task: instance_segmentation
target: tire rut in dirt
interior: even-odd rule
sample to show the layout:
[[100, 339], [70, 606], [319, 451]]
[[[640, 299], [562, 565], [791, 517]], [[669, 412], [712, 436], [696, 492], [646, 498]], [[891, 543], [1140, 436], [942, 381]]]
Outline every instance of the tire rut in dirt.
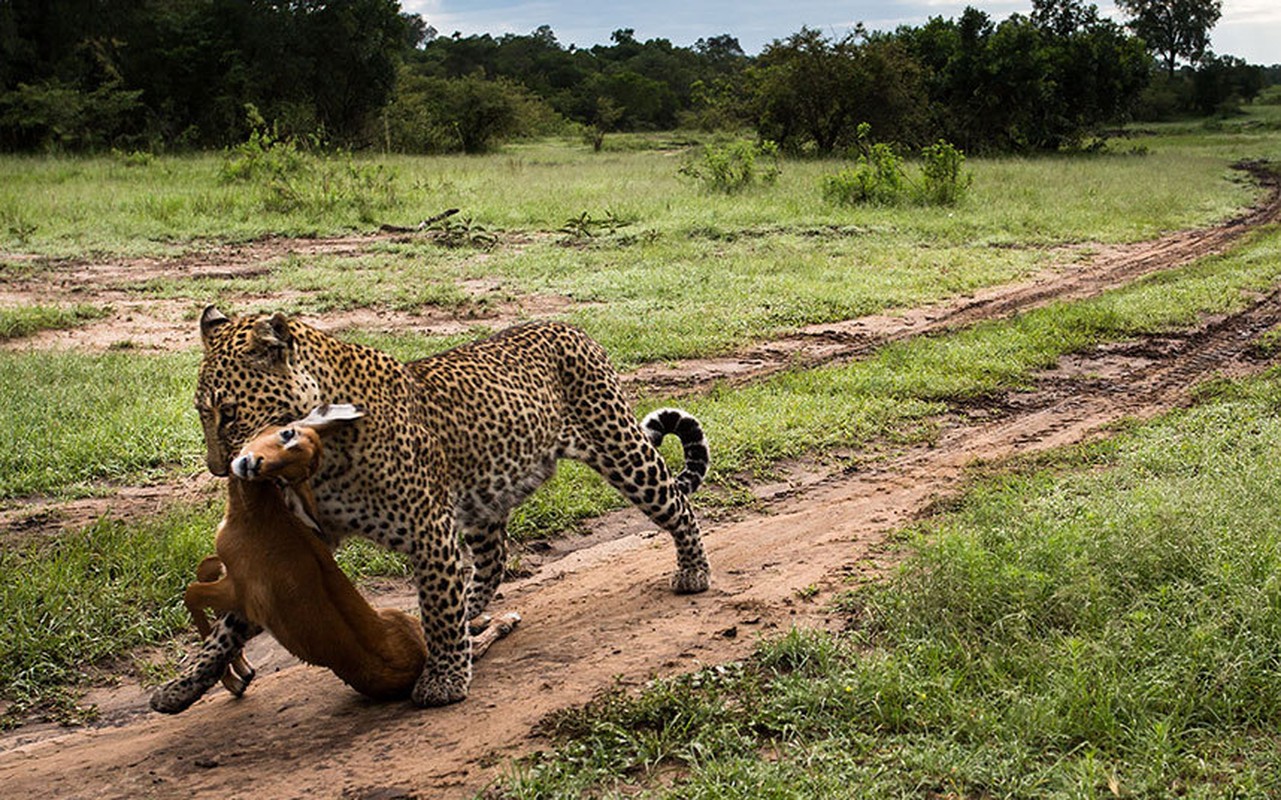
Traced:
[[1197, 259], [1223, 251], [1256, 227], [1281, 219], [1281, 182], [1265, 162], [1240, 162], [1233, 167], [1247, 173], [1268, 192], [1262, 201], [1243, 215], [1213, 227], [1173, 233], [1158, 239], [1110, 249], [1083, 266], [1067, 269], [1057, 267], [1021, 282], [979, 290], [972, 295], [902, 312], [809, 326], [791, 335], [754, 346], [738, 354], [642, 367], [624, 379], [636, 393], [654, 395], [680, 395], [704, 392], [718, 384], [737, 386], [755, 382], [783, 371], [850, 362], [869, 355], [888, 344], [965, 329], [984, 322], [1002, 320], [1053, 303], [1089, 299], [1152, 274], [1181, 267]]

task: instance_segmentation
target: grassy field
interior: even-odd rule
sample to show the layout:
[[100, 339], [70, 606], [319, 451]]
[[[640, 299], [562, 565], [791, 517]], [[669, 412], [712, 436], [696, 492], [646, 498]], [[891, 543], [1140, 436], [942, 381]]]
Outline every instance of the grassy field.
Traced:
[[26, 337], [43, 330], [62, 329], [75, 327], [83, 322], [102, 318], [110, 313], [110, 308], [85, 304], [79, 304], [68, 307], [39, 305], [8, 309], [0, 309], [0, 341]]
[[[605, 153], [598, 158], [576, 145], [542, 143], [483, 158], [385, 159], [398, 182], [421, 183], [437, 172], [440, 183], [468, 190], [427, 201], [423, 191], [396, 194], [427, 204], [399, 211], [410, 221], [452, 204], [512, 237], [490, 250], [389, 242], [360, 257], [285, 258], [254, 278], [171, 281], [140, 274], [131, 288], [140, 296], [185, 299], [193, 309], [217, 300], [232, 310], [277, 308], [314, 314], [359, 307], [413, 312], [428, 305], [461, 309], [473, 302], [459, 284], [477, 278], [499, 286], [499, 297], [549, 293], [572, 300], [562, 315], [601, 341], [621, 367], [730, 350], [798, 327], [921, 303], [1017, 278], [1066, 255], [1047, 248], [1068, 243], [1124, 241], [1229, 218], [1259, 193], [1226, 164], [1243, 156], [1281, 156], [1280, 136], [1198, 130], [1163, 133], [1117, 144], [1116, 153], [1074, 158], [973, 160], [974, 194], [957, 208], [838, 208], [823, 202], [817, 181], [832, 162], [787, 162], [779, 186], [730, 197], [705, 194], [676, 175], [677, 158], [662, 148]], [[81, 494], [104, 481], [134, 480], [160, 469], [199, 467], [195, 427], [188, 403], [194, 354], [39, 355], [0, 353], [0, 393], [13, 412], [0, 425], [1, 458], [0, 501], [33, 493]], [[200, 247], [200, 236], [223, 238], [300, 230], [300, 214], [244, 213], [264, 230], [233, 231], [234, 214], [194, 215], [197, 203], [154, 235], [137, 209], [147, 198], [215, 193], [237, 203], [254, 203], [255, 191], [218, 182], [222, 155], [142, 160], [0, 158], [0, 218], [28, 212], [42, 228], [0, 242], [0, 249], [52, 253], [115, 252]], [[630, 225], [568, 246], [556, 228], [583, 209], [612, 209]], [[0, 322], [18, 330], [73, 323], [99, 312], [77, 307], [0, 310]], [[419, 357], [461, 340], [382, 335], [375, 340], [403, 357]], [[30, 275], [38, 261], [0, 265], [0, 274]], [[128, 396], [96, 410], [99, 386]], [[329, 218], [316, 232], [336, 232], [346, 223]], [[63, 421], [55, 428], [41, 414], [53, 407]], [[263, 299], [225, 304], [227, 295]], [[1148, 155], [1127, 154], [1140, 143]]]
[[[1243, 675], [1261, 698], [1277, 689], [1261, 667], [1277, 639], [1258, 587], [1279, 547], [1271, 523], [1246, 531], [1274, 497], [1263, 488], [1279, 388], [1275, 376], [1213, 398], [1202, 407], [975, 491], [963, 510], [915, 530], [902, 574], [848, 599], [863, 627], [846, 638], [799, 633], [763, 645], [756, 659], [565, 718], [561, 755], [526, 767], [509, 789], [514, 796], [567, 796], [637, 785], [662, 794], [675, 764], [678, 796], [848, 796], [852, 786], [880, 796], [921, 793], [1096, 796], [1113, 780], [1139, 794], [1175, 793], [1173, 781], [1211, 797], [1219, 786], [1262, 791], [1275, 760], [1256, 731], [1280, 722], [1269, 699], [1248, 715], [1231, 699], [1173, 704], [1174, 691], [1222, 692], [1224, 676]], [[478, 278], [512, 297], [548, 293], [572, 299], [562, 316], [588, 329], [623, 367], [725, 351], [805, 325], [920, 303], [1019, 278], [1064, 256], [1062, 245], [1126, 242], [1231, 218], [1260, 193], [1228, 164], [1243, 157], [1281, 159], [1281, 133], [1262, 115], [1254, 127], [1167, 127], [1092, 157], [974, 160], [974, 193], [958, 207], [842, 209], [823, 202], [817, 183], [834, 162], [786, 162], [778, 186], [734, 196], [708, 195], [678, 176], [670, 142], [653, 137], [599, 156], [567, 143], [524, 144], [485, 158], [379, 158], [337, 163], [365, 182], [364, 197], [319, 194], [283, 212], [263, 187], [220, 183], [223, 157], [55, 159], [0, 157], [0, 252], [63, 256], [175, 253], [271, 233], [312, 235], [411, 223], [452, 206], [498, 240], [488, 247], [389, 242], [360, 257], [287, 258], [251, 279], [170, 282], [139, 275], [133, 291], [192, 303], [290, 292], [287, 310], [459, 308], [478, 302], [461, 285]], [[783, 374], [745, 388], [680, 401], [702, 419], [715, 444], [714, 502], [733, 502], [741, 482], [792, 456], [857, 453], [869, 444], [927, 439], [949, 404], [1016, 388], [1064, 354], [1146, 332], [1173, 330], [1246, 303], [1246, 294], [1281, 284], [1281, 231], [1258, 232], [1232, 252], [1082, 303], [1061, 304], [954, 334], [895, 344], [858, 363]], [[219, 509], [200, 505], [134, 525], [109, 521], [35, 542], [0, 542], [0, 647], [0, 695], [13, 715], [41, 703], [66, 709], [82, 664], [168, 638], [184, 624], [176, 596], [208, 543]], [[55, 353], [0, 351], [0, 506], [34, 495], [69, 497], [201, 469], [200, 433], [190, 401], [198, 353]], [[569, 463], [512, 520], [516, 538], [566, 529], [621, 502], [590, 472]], [[0, 310], [15, 336], [95, 318], [99, 307]], [[350, 337], [415, 359], [466, 339], [352, 331]], [[397, 573], [404, 565], [370, 548], [343, 548], [344, 564], [355, 574]], [[1135, 532], [1135, 519], [1165, 537], [1189, 529], [1185, 556], [1207, 546], [1205, 561], [1173, 569], [1173, 540]], [[584, 212], [627, 223], [586, 238], [559, 229]], [[50, 268], [39, 261], [0, 258], [0, 278]], [[1215, 530], [1217, 507], [1189, 508], [1202, 491], [1235, 514]], [[1170, 652], [1182, 672], [1137, 669]], [[72, 612], [49, 600], [70, 593], [87, 600]], [[1209, 539], [1225, 530], [1251, 557]], [[1166, 489], [1136, 490], [1147, 475]], [[663, 402], [645, 397], [637, 413]]]
[[[1195, 130], [1118, 142], [1111, 153], [1081, 157], [973, 160], [974, 194], [964, 210], [917, 208], [844, 208], [826, 203], [819, 188], [820, 178], [841, 166], [833, 160], [787, 161], [776, 185], [731, 196], [708, 194], [676, 172], [681, 162], [672, 142], [660, 137], [642, 142], [643, 148], [597, 154], [575, 142], [543, 142], [512, 146], [497, 156], [424, 158], [367, 156], [326, 160], [326, 169], [359, 173], [369, 180], [332, 180], [330, 193], [302, 185], [300, 202], [281, 205], [271, 182], [245, 183], [220, 179], [227, 157], [217, 154], [145, 159], [0, 157], [0, 250], [54, 255], [172, 253], [204, 239], [239, 241], [272, 233], [310, 235], [376, 228], [379, 223], [413, 224], [451, 207], [489, 231], [555, 231], [585, 212], [601, 220], [609, 211], [637, 234], [651, 230], [661, 237], [723, 237], [785, 229], [855, 226], [872, 235], [897, 232], [911, 241], [971, 246], [1086, 241], [1116, 242], [1201, 223], [1231, 214], [1252, 190], [1223, 181], [1226, 165], [1239, 158], [1281, 157], [1273, 132]], [[1256, 115], [1268, 125], [1273, 109], [1261, 106]], [[1146, 155], [1132, 155], [1135, 145], [1146, 148]]]

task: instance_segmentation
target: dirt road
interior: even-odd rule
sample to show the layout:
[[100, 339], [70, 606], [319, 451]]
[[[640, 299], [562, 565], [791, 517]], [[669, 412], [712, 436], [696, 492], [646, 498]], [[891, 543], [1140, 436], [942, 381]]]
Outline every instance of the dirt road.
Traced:
[[[1156, 414], [1184, 402], [1189, 387], [1210, 376], [1247, 374], [1266, 365], [1254, 359], [1249, 343], [1281, 319], [1281, 295], [1273, 293], [1228, 317], [1212, 319], [1188, 334], [1134, 341], [1071, 357], [1040, 378], [1035, 389], [950, 418], [936, 443], [907, 450], [868, 470], [773, 487], [759, 512], [705, 525], [714, 586], [703, 596], [675, 596], [665, 588], [674, 560], [668, 537], [655, 535], [637, 512], [624, 511], [598, 521], [590, 546], [556, 542], [530, 577], [507, 584], [493, 610], [519, 610], [526, 622], [478, 663], [470, 700], [446, 709], [418, 710], [405, 703], [373, 704], [360, 699], [325, 671], [294, 665], [264, 640], [250, 656], [267, 668], [244, 699], [233, 699], [219, 689], [180, 716], [163, 717], [146, 712], [144, 694], [119, 699], [96, 727], [62, 731], [34, 728], [0, 737], [0, 794], [6, 797], [114, 798], [151, 797], [467, 797], [493, 780], [506, 759], [540, 747], [535, 726], [550, 711], [578, 705], [620, 680], [627, 683], [745, 656], [757, 637], [795, 625], [829, 625], [823, 607], [832, 594], [882, 565], [886, 535], [962, 485], [968, 465], [1080, 442], [1121, 418]], [[1275, 188], [1249, 222], [1183, 234], [1103, 256], [1016, 287], [1003, 287], [935, 308], [837, 325], [841, 335], [812, 336], [826, 349], [812, 349], [806, 336], [793, 337], [776, 360], [767, 346], [733, 361], [734, 380], [746, 380], [787, 365], [855, 357], [883, 341], [1001, 316], [1057, 299], [1082, 297], [1223, 247], [1250, 225], [1277, 219], [1281, 208]], [[406, 588], [381, 595], [379, 602], [409, 608], [413, 600]], [[668, 387], [658, 370], [632, 378], [639, 385]], [[731, 374], [708, 365], [705, 380]]]

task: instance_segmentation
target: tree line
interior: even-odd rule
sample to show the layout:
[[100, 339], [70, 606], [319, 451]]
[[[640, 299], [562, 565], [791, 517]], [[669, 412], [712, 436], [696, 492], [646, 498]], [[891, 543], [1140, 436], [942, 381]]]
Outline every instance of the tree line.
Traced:
[[749, 129], [792, 153], [830, 153], [852, 147], [861, 124], [870, 124], [876, 137], [917, 146], [944, 138], [971, 152], [1040, 150], [1080, 146], [1111, 126], [1136, 118], [1223, 112], [1256, 96], [1278, 72], [1207, 52], [1208, 32], [1219, 17], [1220, 0], [1126, 0], [1120, 5], [1131, 19], [1122, 27], [1079, 0], [1034, 0], [1032, 12], [998, 21], [972, 6], [955, 18], [932, 17], [924, 25], [832, 36], [805, 27], [749, 57], [731, 34], [712, 35], [684, 48], [659, 37], [642, 41], [628, 27], [614, 31], [609, 44], [584, 48], [562, 45], [547, 25], [525, 35], [440, 36], [421, 16], [404, 13], [397, 0], [0, 0], [0, 148], [7, 151], [220, 148], [245, 140], [255, 125], [271, 125], [272, 135], [347, 147], [406, 152], [480, 152], [509, 137], [576, 130], [597, 146], [611, 130]]

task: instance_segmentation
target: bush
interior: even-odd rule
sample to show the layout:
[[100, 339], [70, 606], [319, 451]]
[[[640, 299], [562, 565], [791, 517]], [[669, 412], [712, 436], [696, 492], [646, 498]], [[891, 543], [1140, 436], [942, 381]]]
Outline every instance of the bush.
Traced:
[[491, 150], [502, 141], [515, 137], [563, 131], [564, 121], [547, 104], [519, 84], [503, 79], [493, 81], [474, 75], [456, 79], [419, 77], [405, 69], [392, 102], [384, 110], [381, 129], [376, 137], [390, 151], [413, 153], [439, 153], [452, 152], [479, 153]]
[[258, 187], [263, 210], [274, 213], [302, 212], [314, 215], [343, 210], [355, 210], [362, 222], [376, 222], [374, 212], [394, 206], [396, 201], [394, 172], [381, 165], [357, 164], [346, 150], [320, 156], [310, 151], [320, 144], [316, 137], [306, 138], [304, 147], [296, 137], [279, 137], [274, 129], [268, 130], [252, 105], [247, 108], [252, 130], [247, 141], [228, 149], [219, 175], [224, 182], [244, 183]]
[[951, 144], [940, 139], [938, 142], [922, 149], [921, 182], [915, 188], [915, 195], [918, 202], [924, 205], [954, 205], [962, 198], [972, 181], [972, 174], [962, 171], [965, 160], [964, 154]]
[[900, 202], [904, 194], [905, 176], [902, 169], [902, 160], [887, 144], [879, 143], [872, 146], [868, 154], [860, 156], [854, 168], [843, 170], [823, 178], [822, 189], [825, 198], [840, 205], [874, 204], [879, 205], [891, 205]]
[[308, 155], [299, 147], [296, 139], [278, 137], [274, 131], [269, 131], [264, 127], [255, 125], [246, 141], [227, 149], [219, 175], [222, 182], [226, 183], [282, 180], [298, 174], [307, 168]]
[[3, 149], [78, 150], [93, 150], [132, 138], [141, 106], [141, 90], [124, 90], [118, 81], [106, 84], [92, 91], [85, 91], [74, 85], [64, 83], [55, 78], [37, 85], [19, 84], [14, 90], [0, 93], [0, 145]]
[[823, 177], [822, 192], [826, 199], [840, 205], [894, 205], [909, 199], [923, 205], [952, 205], [961, 200], [973, 177], [963, 171], [964, 154], [949, 143], [942, 140], [921, 150], [920, 181], [912, 181], [904, 168], [902, 157], [897, 154], [895, 146], [885, 143], [869, 143], [870, 125], [859, 125], [858, 136], [859, 147], [863, 150], [854, 167]]
[[[768, 140], [758, 143], [740, 141], [721, 146], [705, 144], [699, 156], [691, 155], [681, 167], [678, 173], [695, 179], [708, 191], [730, 194], [743, 190], [759, 179], [763, 183], [773, 185], [781, 171], [778, 148], [774, 142]], [[766, 162], [758, 170], [758, 158]]]

